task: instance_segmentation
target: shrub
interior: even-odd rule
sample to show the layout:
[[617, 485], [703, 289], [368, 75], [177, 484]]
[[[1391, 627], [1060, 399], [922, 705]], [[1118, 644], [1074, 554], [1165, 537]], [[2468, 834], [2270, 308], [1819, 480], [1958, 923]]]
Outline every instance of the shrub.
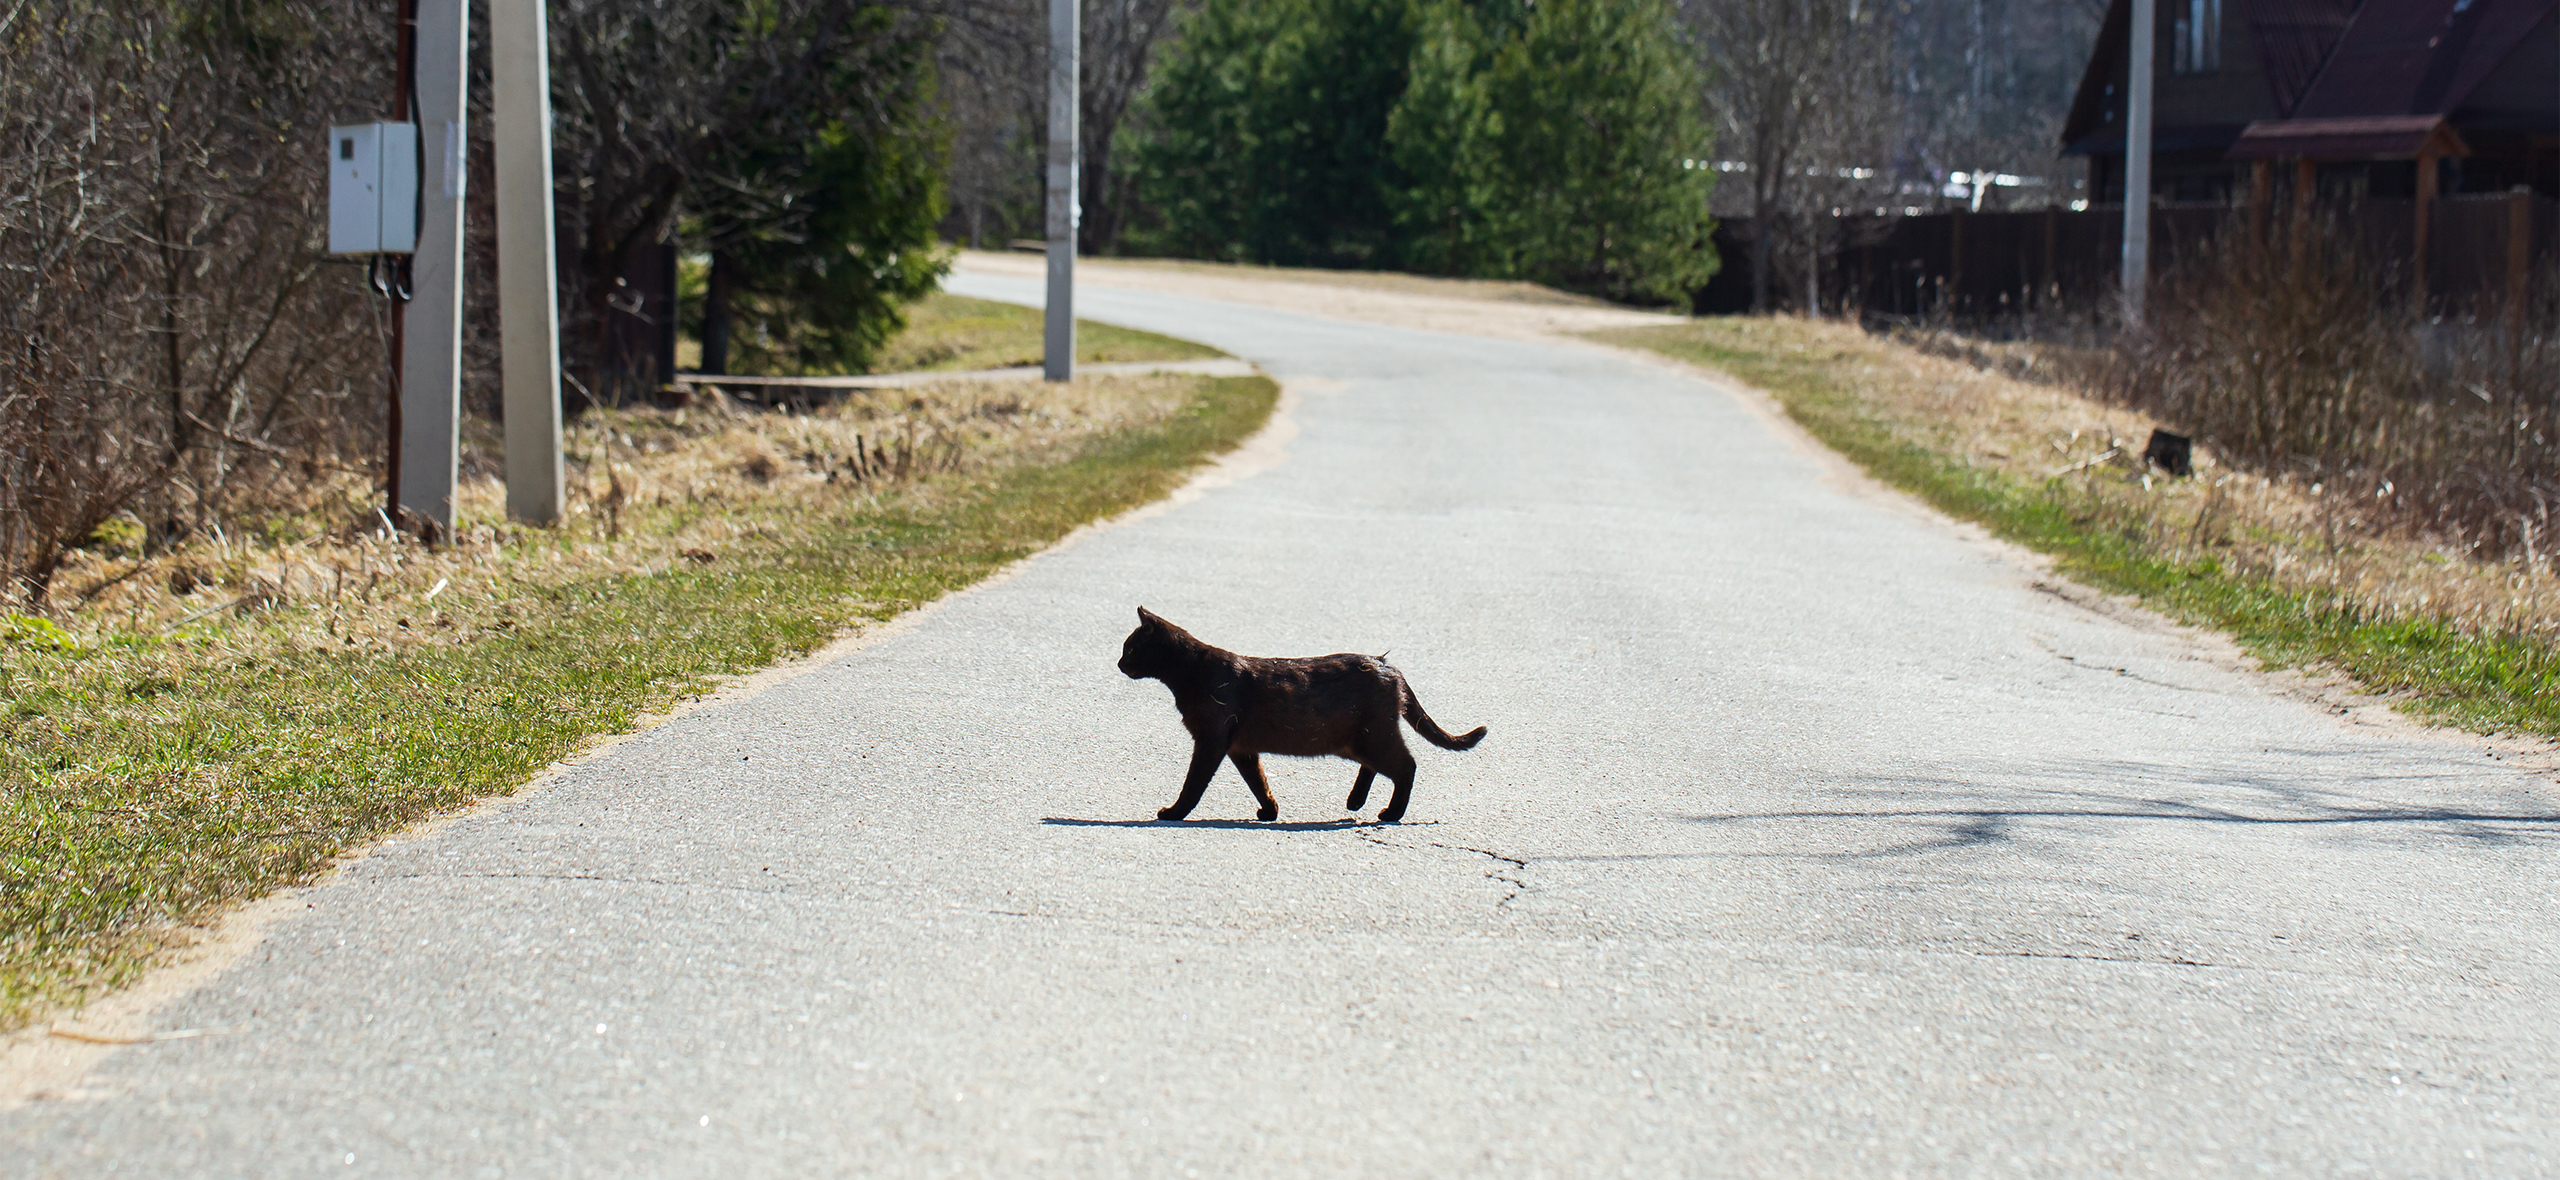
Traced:
[[2100, 393], [2183, 426], [2237, 465], [2318, 485], [2345, 527], [2424, 534], [2487, 558], [2519, 553], [2537, 561], [2549, 550], [2550, 508], [2560, 500], [2560, 422], [2554, 419], [2553, 342], [2545, 314], [2529, 315], [2520, 331], [2493, 314], [2422, 315], [2406, 296], [2393, 267], [2368, 255], [2340, 218], [2321, 216], [2258, 239], [2235, 224], [2193, 250], [2157, 284], [2144, 325], [2119, 333], [2096, 378]]

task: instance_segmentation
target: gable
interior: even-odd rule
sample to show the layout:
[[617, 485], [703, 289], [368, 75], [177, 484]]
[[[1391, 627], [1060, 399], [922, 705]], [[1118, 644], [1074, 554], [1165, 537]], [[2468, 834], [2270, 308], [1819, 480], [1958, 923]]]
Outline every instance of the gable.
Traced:
[[2546, 13], [2498, 63], [2484, 65], [2483, 75], [2462, 94], [2452, 112], [2456, 123], [2493, 129], [2550, 131], [2560, 126], [2560, 13]]
[[2361, 0], [2239, 0], [2244, 19], [2259, 52], [2261, 65], [2278, 117], [2291, 116], [2352, 21]]
[[[2223, 69], [2212, 75], [2160, 74], [2155, 93], [2159, 146], [2211, 137], [2211, 130], [2271, 118], [2334, 119], [2446, 114], [2457, 125], [2507, 130], [2560, 128], [2560, 0], [2226, 0]], [[2121, 151], [2123, 96], [2118, 92], [2129, 53], [2130, 0], [2112, 0], [2062, 133], [2064, 152]], [[2161, 0], [2164, 48], [2176, 0]]]
[[[2219, 68], [2198, 72], [2174, 72], [2173, 28], [2195, 10], [2182, 0], [2158, 0], [2158, 53], [2154, 91], [2155, 145], [2162, 151], [2224, 148], [2250, 121], [2280, 116], [2259, 34], [2259, 18], [2270, 3], [2318, 6], [2356, 0], [2222, 0]], [[2112, 0], [2061, 135], [2064, 153], [2122, 152], [2125, 95], [2119, 93], [2129, 56], [2131, 0]], [[2288, 30], [2311, 20], [2280, 11]]]
[[[2552, 12], [2556, 0], [2369, 0], [2356, 13], [2348, 29], [2293, 114], [2297, 117], [2322, 118], [2440, 114], [2452, 110], [2512, 55], [2522, 41]], [[2560, 68], [2560, 62], [2544, 62], [2546, 68]]]

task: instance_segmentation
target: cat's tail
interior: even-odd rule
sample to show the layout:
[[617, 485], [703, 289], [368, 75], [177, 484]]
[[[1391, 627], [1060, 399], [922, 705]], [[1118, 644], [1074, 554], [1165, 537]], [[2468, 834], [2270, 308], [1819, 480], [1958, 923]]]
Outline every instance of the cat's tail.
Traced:
[[1403, 684], [1399, 676], [1399, 685], [1402, 695], [1402, 715], [1415, 731], [1437, 746], [1454, 751], [1469, 750], [1486, 736], [1486, 728], [1480, 725], [1468, 733], [1453, 736], [1445, 731], [1426, 713], [1408, 684]]

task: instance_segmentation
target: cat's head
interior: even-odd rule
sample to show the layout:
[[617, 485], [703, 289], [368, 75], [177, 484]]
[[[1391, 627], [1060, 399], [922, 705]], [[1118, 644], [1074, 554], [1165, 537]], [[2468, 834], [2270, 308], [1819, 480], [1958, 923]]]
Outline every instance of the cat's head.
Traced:
[[1141, 606], [1138, 610], [1139, 624], [1126, 638], [1118, 667], [1127, 676], [1133, 679], [1161, 676], [1173, 666], [1172, 662], [1190, 636], [1180, 628]]

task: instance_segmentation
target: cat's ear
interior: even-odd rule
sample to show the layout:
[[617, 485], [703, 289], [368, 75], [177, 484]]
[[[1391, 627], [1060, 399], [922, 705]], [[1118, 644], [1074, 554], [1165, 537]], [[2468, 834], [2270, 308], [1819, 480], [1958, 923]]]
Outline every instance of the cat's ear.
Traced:
[[1143, 606], [1139, 606], [1136, 611], [1142, 624], [1157, 626], [1164, 626], [1164, 620]]

